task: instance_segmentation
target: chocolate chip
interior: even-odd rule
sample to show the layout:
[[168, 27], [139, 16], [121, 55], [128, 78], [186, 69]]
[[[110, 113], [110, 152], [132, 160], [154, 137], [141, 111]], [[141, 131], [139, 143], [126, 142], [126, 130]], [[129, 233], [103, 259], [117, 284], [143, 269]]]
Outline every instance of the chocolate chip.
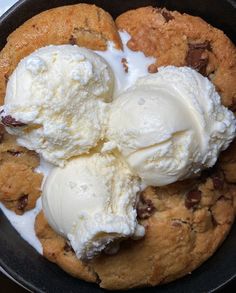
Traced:
[[174, 19], [174, 18], [168, 10], [164, 9], [162, 9], [161, 12], [162, 16], [165, 18], [166, 22], [170, 22], [169, 21]]
[[214, 189], [221, 190], [223, 189], [224, 183], [222, 179], [216, 176], [215, 176], [212, 178]]
[[19, 151], [11, 150], [7, 150], [7, 153], [11, 154], [12, 156], [16, 156], [16, 157], [20, 155], [22, 153]]
[[64, 248], [63, 249], [67, 252], [74, 252], [74, 251], [71, 245], [67, 242], [66, 241]]
[[185, 206], [189, 209], [193, 207], [199, 203], [201, 199], [201, 191], [197, 189], [195, 189], [190, 191], [189, 191], [186, 196], [185, 201]]
[[201, 73], [202, 75], [206, 76], [206, 71], [207, 65], [209, 60], [207, 51], [211, 51], [211, 47], [209, 41], [205, 41], [204, 43], [189, 43], [188, 46], [189, 47], [185, 60], [187, 64], [187, 66], [189, 66]]
[[21, 196], [18, 200], [17, 209], [23, 211], [27, 205], [28, 203], [28, 195], [25, 195]]
[[142, 219], [146, 219], [150, 217], [155, 211], [156, 209], [153, 204], [151, 200], [149, 199], [145, 199], [141, 193], [140, 198], [140, 199], [137, 206], [137, 212], [138, 218]]
[[148, 72], [150, 73], [154, 73], [158, 72], [158, 69], [156, 65], [154, 64], [152, 64], [148, 66]]
[[4, 117], [2, 117], [2, 122], [5, 126], [12, 127], [19, 127], [26, 126], [26, 124], [16, 120], [16, 119], [9, 115], [8, 115]]
[[126, 73], [128, 73], [128, 68], [129, 70], [128, 66], [128, 62], [126, 58], [122, 58], [121, 61], [122, 64]]
[[76, 42], [76, 39], [72, 34], [69, 39], [69, 43], [72, 45], [74, 45], [78, 42]]

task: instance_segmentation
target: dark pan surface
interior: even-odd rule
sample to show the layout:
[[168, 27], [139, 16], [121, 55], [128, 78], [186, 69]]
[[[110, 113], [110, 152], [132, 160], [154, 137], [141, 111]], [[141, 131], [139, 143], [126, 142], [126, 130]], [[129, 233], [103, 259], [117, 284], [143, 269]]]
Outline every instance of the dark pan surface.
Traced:
[[[165, 7], [200, 16], [215, 26], [221, 29], [235, 42], [236, 40], [236, 20], [235, 16], [236, 8], [236, 2], [231, 0], [226, 1], [206, 0], [183, 0], [179, 1], [173, 0], [160, 1], [148, 0], [100, 0], [95, 1], [41, 0], [24, 0], [18, 2], [13, 8], [0, 18], [0, 49], [4, 46], [7, 36], [16, 28], [25, 21], [34, 15], [46, 9], [58, 6], [83, 2], [96, 4], [109, 12], [115, 17], [126, 10], [138, 7], [150, 5]], [[0, 210], [0, 265], [15, 279], [20, 283], [34, 292], [68, 292], [91, 293], [104, 292], [104, 290], [99, 289], [97, 285], [87, 283], [71, 277], [65, 273], [55, 265], [49, 262], [41, 256], [30, 246], [22, 239], [10, 224]], [[198, 269], [191, 274], [181, 279], [169, 284], [157, 287], [134, 290], [136, 292], [163, 292], [168, 293], [211, 292], [226, 288], [224, 286], [236, 277], [236, 225], [234, 225], [230, 234], [219, 250], [205, 263]]]

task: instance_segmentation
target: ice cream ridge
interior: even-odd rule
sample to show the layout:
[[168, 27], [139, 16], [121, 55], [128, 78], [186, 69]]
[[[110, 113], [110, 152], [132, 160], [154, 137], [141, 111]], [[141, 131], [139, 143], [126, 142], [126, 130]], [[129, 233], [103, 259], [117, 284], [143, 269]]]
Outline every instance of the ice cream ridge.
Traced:
[[[126, 80], [123, 92], [116, 90], [116, 74], [121, 74], [122, 63], [118, 71], [114, 72], [113, 55], [119, 56], [114, 48], [109, 52], [102, 53], [103, 58], [95, 52], [78, 46], [62, 45], [41, 48], [22, 60], [11, 76], [7, 85], [5, 103], [1, 108], [1, 120], [9, 133], [15, 135], [19, 144], [39, 153], [42, 159], [52, 163], [53, 167], [42, 187], [42, 200], [44, 213], [51, 227], [69, 241], [79, 259], [90, 259], [101, 252], [112, 253], [117, 252], [120, 241], [128, 238], [139, 239], [145, 235], [145, 228], [138, 223], [136, 207], [143, 187], [148, 185], [161, 186], [200, 175], [201, 171], [214, 165], [221, 151], [226, 149], [234, 138], [236, 130], [236, 121], [233, 113], [221, 104], [220, 97], [212, 83], [192, 68], [168, 66], [159, 68], [157, 73], [146, 73], [132, 79], [132, 70], [124, 72], [119, 81]], [[127, 80], [132, 81], [127, 88]]]

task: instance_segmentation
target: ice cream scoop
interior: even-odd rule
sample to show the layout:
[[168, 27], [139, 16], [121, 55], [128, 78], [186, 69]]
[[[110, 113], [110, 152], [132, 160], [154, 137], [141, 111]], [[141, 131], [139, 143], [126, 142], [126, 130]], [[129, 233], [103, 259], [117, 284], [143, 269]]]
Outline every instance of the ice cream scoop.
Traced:
[[87, 152], [96, 145], [99, 139], [103, 137], [107, 114], [108, 107], [107, 102], [111, 101], [113, 92], [113, 74], [109, 66], [104, 59], [92, 51], [81, 47], [69, 45], [61, 45], [59, 46], [50, 46], [39, 49], [21, 61], [11, 76], [7, 85], [5, 104], [1, 109], [2, 122], [7, 126], [7, 131], [12, 134], [17, 135], [19, 144], [39, 153], [47, 160], [55, 164], [63, 166], [66, 160], [74, 156]]
[[178, 68], [173, 66], [159, 68], [159, 72], [139, 79], [136, 84], [118, 97], [113, 103], [110, 113], [107, 132], [108, 142], [103, 149], [107, 149], [117, 147], [121, 152], [133, 171], [142, 178], [147, 185], [160, 186], [197, 175], [202, 169], [214, 166], [220, 151], [226, 149], [235, 136], [236, 122], [233, 113], [220, 104], [220, 98], [213, 85], [208, 79], [192, 69], [187, 67]]
[[138, 238], [143, 237], [145, 229], [137, 223], [136, 203], [140, 189], [140, 181], [130, 171], [126, 164], [121, 160], [110, 154], [94, 154], [79, 157], [68, 162], [64, 168], [57, 167], [51, 172], [46, 181], [43, 188], [43, 195], [42, 199], [44, 212], [49, 223], [53, 229], [65, 237], [69, 240], [78, 258], [87, 259], [91, 258], [109, 246], [115, 241], [129, 237]]

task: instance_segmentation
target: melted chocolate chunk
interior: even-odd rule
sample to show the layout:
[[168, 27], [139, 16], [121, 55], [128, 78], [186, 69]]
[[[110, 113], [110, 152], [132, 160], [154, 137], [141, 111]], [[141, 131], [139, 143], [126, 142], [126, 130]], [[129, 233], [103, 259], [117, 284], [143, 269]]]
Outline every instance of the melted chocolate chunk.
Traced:
[[156, 210], [151, 200], [149, 199], [145, 199], [141, 193], [140, 199], [137, 206], [137, 214], [139, 219], [146, 219], [150, 217], [155, 211]]
[[187, 66], [189, 66], [201, 73], [202, 75], [206, 76], [206, 70], [208, 63], [209, 60], [207, 51], [211, 51], [211, 47], [209, 41], [205, 41], [204, 43], [189, 43], [188, 46], [189, 47], [185, 60], [187, 64]]
[[168, 11], [164, 9], [160, 11], [162, 12], [161, 13], [164, 18], [165, 18], [166, 22], [170, 22], [169, 21], [174, 19], [174, 18], [169, 11]]
[[5, 126], [12, 127], [19, 127], [26, 126], [26, 124], [16, 120], [16, 119], [9, 115], [8, 115], [4, 117], [2, 117], [2, 122]]
[[185, 201], [185, 206], [189, 209], [193, 207], [199, 203], [201, 199], [201, 191], [197, 189], [195, 189], [190, 191], [189, 191], [186, 196]]
[[23, 211], [24, 211], [24, 210], [28, 203], [28, 195], [25, 195], [21, 196], [18, 200], [17, 209]]

